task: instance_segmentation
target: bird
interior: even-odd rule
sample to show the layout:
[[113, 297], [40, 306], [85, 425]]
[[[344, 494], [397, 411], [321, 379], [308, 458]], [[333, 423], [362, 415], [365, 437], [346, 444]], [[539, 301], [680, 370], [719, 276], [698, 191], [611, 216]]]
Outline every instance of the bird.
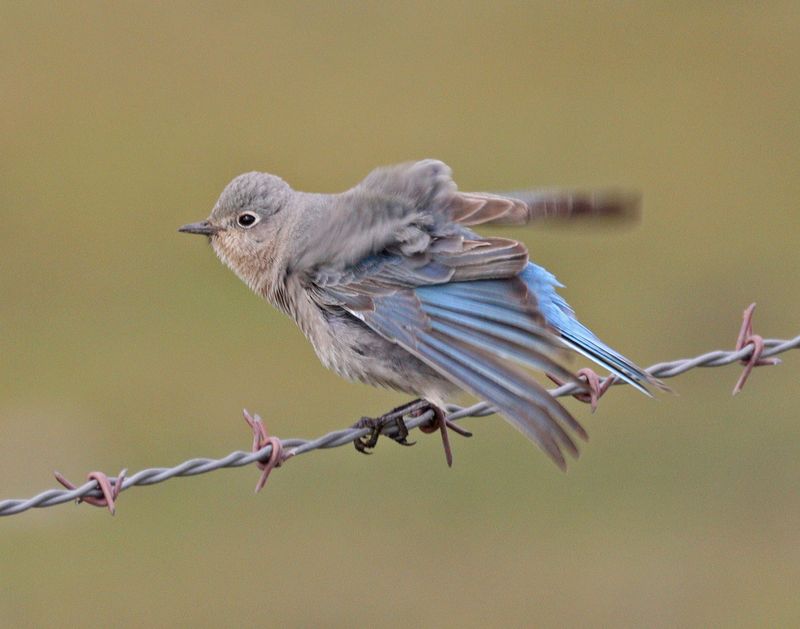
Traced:
[[[276, 175], [254, 171], [237, 176], [225, 187], [207, 219], [181, 226], [178, 231], [206, 236], [218, 258], [257, 294], [292, 318], [312, 345], [321, 363], [344, 378], [413, 395], [416, 401], [389, 414], [356, 425], [372, 427], [371, 439], [355, 441], [358, 450], [373, 448], [385, 423], [411, 409], [431, 410], [440, 421], [448, 399], [462, 391], [489, 402], [506, 420], [541, 448], [561, 469], [566, 469], [566, 453], [577, 459], [576, 437], [586, 441], [587, 431], [533, 376], [530, 368], [567, 382], [582, 383], [564, 364], [568, 353], [580, 353], [647, 396], [660, 382], [605, 343], [578, 320], [572, 308], [556, 290], [562, 286], [551, 272], [531, 261], [525, 245], [517, 240], [475, 233], [475, 226], [523, 225], [547, 216], [624, 215], [638, 210], [639, 196], [622, 192], [526, 191], [502, 194], [459, 191], [448, 166], [435, 158], [376, 168], [355, 186], [339, 194], [300, 193]], [[404, 426], [400, 424], [396, 440], [406, 445]], [[445, 440], [448, 465], [453, 461]]]

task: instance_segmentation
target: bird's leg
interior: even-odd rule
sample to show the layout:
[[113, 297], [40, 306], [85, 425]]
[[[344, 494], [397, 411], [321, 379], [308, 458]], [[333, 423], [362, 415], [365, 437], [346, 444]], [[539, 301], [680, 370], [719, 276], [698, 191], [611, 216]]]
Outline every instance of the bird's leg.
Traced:
[[396, 433], [390, 436], [394, 441], [405, 446], [410, 446], [416, 443], [407, 441], [409, 431], [402, 417], [408, 414], [423, 409], [427, 410], [425, 400], [417, 399], [396, 408], [376, 418], [363, 417], [352, 426], [356, 428], [370, 428], [371, 432], [367, 435], [353, 441], [356, 451], [366, 454], [370, 454], [367, 450], [375, 447], [384, 428], [388, 426], [394, 426]]

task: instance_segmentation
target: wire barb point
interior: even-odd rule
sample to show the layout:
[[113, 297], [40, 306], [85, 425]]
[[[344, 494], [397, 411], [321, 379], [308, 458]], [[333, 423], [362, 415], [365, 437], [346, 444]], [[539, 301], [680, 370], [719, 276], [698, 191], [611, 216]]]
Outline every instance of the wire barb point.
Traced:
[[753, 326], [752, 321], [756, 303], [754, 302], [744, 310], [742, 325], [740, 329], [735, 348], [738, 352], [750, 344], [752, 347], [752, 352], [749, 358], [740, 361], [745, 367], [732, 391], [732, 395], [737, 395], [743, 388], [748, 378], [754, 367], [761, 366], [777, 365], [780, 364], [780, 360], [776, 358], [760, 358], [764, 351], [765, 346], [763, 337], [757, 334], [753, 334]]
[[[127, 470], [123, 469], [119, 474], [116, 479], [111, 479], [104, 473], [100, 471], [95, 471], [91, 472], [87, 475], [87, 479], [96, 483], [96, 489], [101, 492], [102, 497], [98, 497], [87, 495], [81, 496], [76, 499], [76, 503], [85, 502], [93, 506], [108, 508], [111, 515], [115, 515], [116, 508], [115, 503], [122, 489]], [[57, 481], [69, 490], [73, 490], [77, 487], [73, 484], [57, 471], [55, 471], [54, 475]]]
[[448, 429], [464, 437], [472, 437], [472, 433], [462, 428], [449, 419], [443, 410], [432, 404], [428, 404], [427, 407], [419, 409], [418, 413], [431, 411], [433, 416], [429, 423], [420, 425], [419, 428], [421, 432], [429, 434], [439, 430], [441, 435], [447, 466], [452, 468], [453, 462], [453, 456], [449, 438]]
[[[595, 371], [590, 368], [581, 368], [576, 373], [579, 380], [585, 383], [585, 390], [580, 390], [572, 393], [572, 397], [582, 402], [590, 405], [593, 414], [596, 410], [600, 399], [616, 381], [616, 377], [612, 375], [601, 378]], [[547, 374], [549, 379], [560, 386], [564, 386], [565, 382], [552, 375]]]
[[294, 456], [294, 450], [286, 452], [280, 439], [269, 435], [259, 415], [250, 415], [247, 409], [243, 409], [243, 416], [253, 432], [252, 452], [257, 453], [268, 446], [271, 447], [267, 461], [256, 460], [257, 466], [262, 472], [255, 488], [255, 493], [260, 492], [265, 485], [272, 470], [282, 465], [285, 461]]

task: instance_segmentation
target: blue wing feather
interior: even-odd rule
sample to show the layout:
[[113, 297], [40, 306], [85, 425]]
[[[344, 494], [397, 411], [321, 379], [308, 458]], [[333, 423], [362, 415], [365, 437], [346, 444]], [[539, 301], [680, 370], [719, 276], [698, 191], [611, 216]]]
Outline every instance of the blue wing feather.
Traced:
[[572, 309], [555, 289], [563, 286], [552, 273], [541, 267], [529, 262], [525, 269], [519, 276], [536, 296], [541, 311], [548, 323], [555, 328], [568, 346], [592, 360], [648, 396], [652, 394], [640, 383], [645, 382], [659, 386], [663, 386], [639, 367], [604, 343], [592, 332], [577, 320]]

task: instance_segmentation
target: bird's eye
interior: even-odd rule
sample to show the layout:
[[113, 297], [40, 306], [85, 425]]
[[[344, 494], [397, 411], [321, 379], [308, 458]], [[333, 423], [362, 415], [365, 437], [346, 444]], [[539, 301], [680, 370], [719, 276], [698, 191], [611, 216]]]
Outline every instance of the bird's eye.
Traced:
[[250, 212], [244, 212], [237, 217], [237, 222], [239, 226], [246, 228], [252, 227], [254, 225], [258, 222], [259, 218], [257, 215]]

